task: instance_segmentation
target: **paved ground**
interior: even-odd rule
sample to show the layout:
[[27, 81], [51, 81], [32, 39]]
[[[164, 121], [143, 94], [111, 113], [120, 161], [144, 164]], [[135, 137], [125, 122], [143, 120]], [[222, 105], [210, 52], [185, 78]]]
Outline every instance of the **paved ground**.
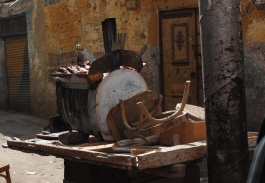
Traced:
[[[0, 110], [0, 161], [9, 163], [11, 167], [10, 171], [11, 177], [13, 183], [62, 183], [63, 181], [64, 168], [63, 159], [57, 158], [53, 156], [42, 156], [32, 153], [25, 153], [17, 150], [13, 150], [5, 147], [7, 139], [15, 137], [23, 140], [33, 138], [42, 131], [42, 127], [46, 126], [48, 123], [48, 119], [41, 119], [33, 116], [12, 112], [10, 111], [8, 112]], [[207, 183], [207, 171], [205, 158], [201, 164], [201, 183]], [[0, 183], [4, 183], [6, 181], [0, 176]]]
[[[6, 140], [9, 138], [15, 137], [21, 139], [27, 139], [35, 137], [36, 134], [42, 131], [42, 127], [46, 126], [49, 121], [32, 116], [12, 112], [0, 111], [0, 161], [9, 163], [12, 183], [61, 183], [63, 179], [63, 175], [64, 169], [63, 159], [57, 158], [53, 156], [42, 156], [35, 154], [30, 153], [26, 153], [8, 148], [5, 148]], [[6, 181], [0, 176], [0, 183], [4, 183]]]

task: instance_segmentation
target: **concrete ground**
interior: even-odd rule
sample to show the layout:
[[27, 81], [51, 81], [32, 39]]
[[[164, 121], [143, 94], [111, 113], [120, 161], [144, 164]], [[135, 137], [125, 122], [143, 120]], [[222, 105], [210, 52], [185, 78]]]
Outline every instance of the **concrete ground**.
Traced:
[[[63, 159], [57, 158], [53, 156], [41, 156], [36, 154], [30, 153], [25, 153], [17, 150], [13, 150], [9, 148], [6, 148], [6, 143], [7, 139], [14, 137], [21, 139], [27, 139], [35, 137], [37, 133], [41, 132], [44, 126], [48, 125], [48, 120], [41, 119], [36, 117], [18, 113], [12, 112], [8, 112], [0, 110], [0, 162], [5, 162], [10, 164], [10, 171], [12, 183], [59, 183], [63, 182], [63, 178], [64, 168]], [[0, 183], [5, 183], [5, 179], [0, 176]]]
[[[11, 149], [6, 147], [6, 142], [8, 139], [16, 137], [22, 140], [28, 139], [36, 137], [36, 134], [41, 132], [44, 126], [48, 125], [48, 119], [43, 119], [36, 117], [15, 112], [10, 111], [6, 111], [0, 110], [0, 162], [5, 162], [10, 164], [10, 170], [11, 178], [13, 183], [59, 183], [63, 182], [64, 166], [63, 159], [52, 156], [43, 156], [32, 153], [27, 153], [16, 150]], [[202, 159], [204, 160], [200, 163], [201, 171], [201, 183], [207, 183], [207, 176], [206, 159]], [[0, 176], [0, 183], [4, 183], [6, 181]]]

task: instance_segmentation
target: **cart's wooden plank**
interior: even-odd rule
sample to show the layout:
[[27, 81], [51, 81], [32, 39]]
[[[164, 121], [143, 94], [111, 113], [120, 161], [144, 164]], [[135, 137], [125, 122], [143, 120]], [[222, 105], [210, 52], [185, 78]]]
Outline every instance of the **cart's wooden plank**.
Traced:
[[[186, 104], [184, 110], [184, 111], [188, 113], [188, 117], [189, 116], [196, 119], [196, 120], [201, 121], [205, 121], [205, 111], [203, 107], [202, 109], [202, 107], [189, 104]], [[176, 107], [176, 111], [179, 107], [180, 109], [181, 104], [182, 103], [178, 103]]]
[[[19, 149], [28, 150], [31, 152], [41, 152], [61, 157], [76, 158], [95, 162], [95, 164], [103, 164], [107, 165], [109, 164], [131, 168], [136, 168], [140, 170], [150, 168], [155, 168], [196, 160], [201, 158], [206, 157], [207, 153], [206, 145], [206, 141], [194, 142], [194, 143], [179, 145], [168, 147], [159, 147], [159, 149], [155, 149], [152, 151], [137, 155], [121, 153], [107, 153], [101, 152], [82, 149], [79, 147], [59, 146], [54, 144], [50, 141], [44, 140], [34, 142], [26, 141], [28, 142], [17, 140], [8, 140], [7, 143], [9, 147], [15, 147]], [[249, 147], [255, 147], [256, 143], [257, 136], [249, 136], [248, 139]]]
[[136, 166], [135, 156], [130, 154], [124, 154], [106, 153], [88, 150], [79, 149], [75, 147], [60, 146], [52, 144], [41, 144], [30, 142], [26, 142], [18, 140], [8, 140], [7, 142], [8, 146], [13, 147], [35, 151], [39, 151], [43, 152], [48, 153], [51, 155], [60, 156], [64, 156], [77, 158], [89, 160], [102, 163], [108, 163], [125, 166], [134, 167]]
[[[158, 150], [156, 150], [142, 154], [137, 155], [137, 169], [155, 168], [168, 165], [186, 162], [202, 158], [207, 156], [207, 148], [206, 141], [199, 141], [201, 142], [196, 142], [187, 144], [179, 145], [168, 147], [164, 147]], [[256, 146], [257, 136], [251, 135], [249, 133], [248, 142], [249, 148], [253, 148]]]
[[163, 166], [165, 166], [173, 164], [181, 163], [198, 159], [205, 157], [206, 157], [207, 153], [207, 149], [205, 140], [200, 142], [196, 142], [188, 144], [178, 145], [170, 147], [165, 147], [161, 149], [146, 153], [138, 155], [137, 158], [137, 169], [155, 168]]
[[113, 150], [114, 150], [116, 146], [115, 143], [111, 143], [107, 144], [103, 144], [101, 145], [89, 146], [77, 147], [77, 149], [86, 150], [88, 150], [100, 152], [113, 152]]
[[249, 148], [254, 148], [256, 146], [257, 142], [257, 136], [251, 136], [251, 134], [249, 134], [248, 141]]
[[146, 145], [157, 145], [159, 143], [160, 139], [160, 135], [158, 134], [154, 135], [144, 138], [146, 139], [140, 138], [127, 139], [119, 141], [118, 141], [115, 143], [117, 147], [135, 147], [144, 145], [148, 146]]

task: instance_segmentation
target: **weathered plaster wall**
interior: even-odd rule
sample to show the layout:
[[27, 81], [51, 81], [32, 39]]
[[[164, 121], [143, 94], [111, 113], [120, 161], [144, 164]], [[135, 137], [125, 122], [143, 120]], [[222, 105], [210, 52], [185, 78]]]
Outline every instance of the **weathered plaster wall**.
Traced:
[[261, 125], [262, 120], [265, 116], [265, 77], [265, 36], [264, 32], [265, 28], [265, 13], [259, 10], [255, 5], [252, 0], [242, 0], [242, 20], [243, 30], [244, 44], [245, 66], [245, 78], [246, 88], [247, 110], [248, 126], [249, 130], [258, 131]]
[[[147, 63], [145, 68], [141, 72], [147, 83], [149, 88], [159, 93], [159, 48], [158, 10], [177, 9], [197, 6], [197, 0], [187, 0], [183, 1], [169, 0], [139, 0], [139, 7], [135, 10], [127, 10], [124, 0], [46, 0], [18, 0], [14, 5], [10, 6], [1, 7], [1, 17], [6, 17], [25, 12], [27, 19], [30, 72], [32, 104], [32, 113], [39, 116], [48, 117], [57, 113], [56, 108], [55, 82], [48, 74], [62, 66], [68, 66], [76, 60], [75, 53], [75, 45], [80, 43], [83, 47], [88, 49], [97, 58], [104, 54], [104, 46], [101, 22], [108, 18], [116, 18], [117, 28], [117, 33], [127, 33], [127, 37], [125, 45], [125, 49], [133, 50], [138, 53], [145, 47], [146, 51], [142, 56], [143, 62]], [[1, 81], [0, 86], [7, 84]], [[0, 60], [1, 58], [1, 48], [0, 50]]]
[[48, 63], [48, 59], [46, 56], [48, 50], [46, 40], [44, 11], [43, 8], [43, 1], [35, 0], [34, 2], [35, 8], [33, 12], [28, 14], [29, 20], [32, 20], [28, 24], [29, 26], [28, 35], [30, 55], [32, 55], [30, 60], [31, 70], [31, 83], [32, 113], [36, 115], [44, 117], [48, 117], [57, 114], [56, 111], [57, 109], [56, 102], [55, 81], [51, 78], [47, 63]]
[[[54, 82], [49, 76], [46, 61], [45, 54], [45, 43], [44, 45], [45, 37], [45, 33], [43, 15], [43, 1], [36, 0], [32, 1], [26, 0], [19, 0], [14, 3], [2, 4], [0, 14], [1, 17], [7, 17], [23, 13], [26, 13], [27, 29], [27, 35], [29, 51], [30, 78], [31, 86], [31, 92], [32, 114], [43, 117], [47, 117], [56, 114], [56, 98]], [[7, 84], [6, 80], [0, 80], [1, 89], [3, 92], [7, 91]], [[5, 48], [1, 41], [0, 50], [0, 55], [1, 63], [5, 63], [4, 55], [1, 50]], [[4, 100], [3, 104], [6, 105], [0, 108], [7, 107], [7, 92], [5, 97], [1, 96], [1, 100]], [[6, 68], [5, 65], [1, 70]], [[6, 76], [5, 72], [2, 73]]]
[[[158, 10], [176, 9], [186, 7], [197, 7], [197, 0], [191, 0], [180, 1], [170, 0], [140, 0], [139, 8], [135, 10], [127, 10], [125, 4], [125, 0], [73, 0], [69, 1], [65, 0], [47, 0], [43, 2], [33, 1], [38, 5], [32, 14], [33, 28], [33, 44], [35, 48], [33, 56], [32, 65], [34, 72], [36, 86], [33, 90], [35, 94], [33, 98], [36, 102], [36, 111], [43, 115], [55, 113], [54, 92], [55, 94], [54, 81], [47, 75], [51, 72], [61, 66], [66, 66], [75, 61], [75, 45], [80, 43], [84, 47], [94, 54], [97, 58], [104, 54], [104, 49], [101, 22], [107, 18], [116, 18], [117, 28], [117, 32], [122, 33], [127, 33], [127, 37], [125, 45], [125, 49], [129, 49], [140, 53], [143, 47], [147, 48], [142, 57], [147, 64], [141, 73], [145, 79], [150, 89], [159, 93], [159, 52]], [[243, 29], [244, 39], [246, 74], [246, 84], [248, 123], [249, 130], [257, 130], [264, 116], [265, 104], [265, 96], [263, 95], [265, 87], [265, 81], [262, 77], [265, 71], [264, 57], [265, 35], [263, 34], [264, 26], [264, 13], [257, 9], [251, 0], [242, 0]]]
[[[101, 22], [108, 18], [116, 18], [117, 28], [117, 33], [126, 33], [127, 37], [125, 45], [125, 49], [133, 50], [139, 53], [143, 46], [147, 48], [142, 57], [147, 64], [141, 73], [145, 79], [150, 89], [159, 93], [159, 62], [158, 21], [157, 10], [176, 9], [183, 7], [197, 7], [197, 0], [180, 1], [170, 0], [151, 0], [139, 1], [139, 8], [135, 10], [127, 10], [125, 4], [125, 0], [89, 0], [73, 0], [69, 1], [65, 0], [50, 1], [43, 3], [43, 10], [38, 7], [36, 15], [43, 14], [43, 19], [35, 20], [36, 24], [34, 27], [42, 26], [45, 31], [43, 44], [45, 45], [39, 50], [44, 50], [44, 59], [47, 66], [47, 74], [56, 70], [61, 66], [68, 66], [76, 60], [75, 51], [75, 45], [80, 43], [83, 47], [87, 49], [97, 58], [104, 54], [104, 46]], [[44, 70], [40, 63], [42, 61], [36, 59], [35, 70]], [[55, 98], [50, 94], [55, 91], [49, 88], [50, 91], [49, 96]], [[39, 98], [37, 103], [41, 103], [42, 98]], [[49, 85], [53, 86], [52, 81]], [[38, 88], [44, 90], [46, 88]], [[40, 39], [36, 37], [36, 40]]]
[[[147, 63], [146, 68], [143, 69], [142, 73], [150, 89], [159, 92], [159, 67], [158, 16], [158, 9], [164, 10], [169, 9], [176, 9], [184, 7], [197, 7], [197, 0], [176, 1], [174, 0], [151, 0], [139, 1], [139, 8], [135, 10], [127, 10], [125, 3], [125, 0], [89, 0], [74, 0], [70, 1], [63, 0], [49, 3], [44, 7], [46, 35], [46, 47], [48, 63], [51, 69], [54, 69], [67, 64], [74, 60], [71, 56], [75, 48], [74, 46], [79, 43], [85, 48], [86, 48], [97, 57], [104, 55], [104, 47], [101, 23], [104, 20], [108, 18], [116, 18], [117, 30], [118, 33], [126, 33], [127, 38], [125, 44], [125, 48], [140, 53], [141, 48], [146, 47], [146, 51], [142, 57], [143, 61]], [[62, 60], [58, 60], [58, 56], [55, 55], [61, 55]]]

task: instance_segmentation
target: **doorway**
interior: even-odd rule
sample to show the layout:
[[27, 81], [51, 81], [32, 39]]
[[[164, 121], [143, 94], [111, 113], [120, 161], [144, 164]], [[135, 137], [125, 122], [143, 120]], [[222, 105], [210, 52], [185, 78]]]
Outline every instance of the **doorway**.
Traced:
[[28, 52], [27, 35], [18, 35], [16, 36], [9, 36], [4, 39], [5, 43], [5, 52], [7, 69], [8, 89], [8, 107], [13, 110], [21, 112], [30, 113], [31, 111], [31, 105], [30, 84], [29, 63], [28, 56]]
[[174, 110], [177, 103], [181, 103], [183, 95], [186, 80], [191, 80], [191, 85], [189, 94], [188, 103], [191, 104], [201, 106], [203, 105], [202, 80], [202, 66], [199, 53], [200, 51], [199, 43], [200, 41], [198, 21], [198, 11], [196, 8], [186, 9], [166, 11], [159, 11], [160, 47], [160, 58], [161, 60], [160, 65], [160, 90], [163, 96], [163, 106], [164, 110]]

